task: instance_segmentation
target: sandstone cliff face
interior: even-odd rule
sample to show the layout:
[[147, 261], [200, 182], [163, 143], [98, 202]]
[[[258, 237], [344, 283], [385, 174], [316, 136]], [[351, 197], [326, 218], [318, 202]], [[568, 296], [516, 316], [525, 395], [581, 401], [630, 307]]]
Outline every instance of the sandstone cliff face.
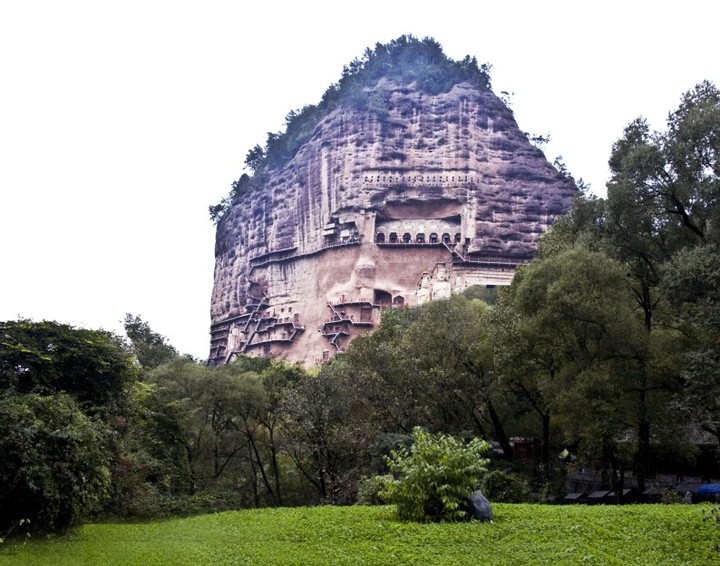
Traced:
[[477, 90], [464, 82], [446, 93], [430, 97], [410, 85], [398, 85], [384, 80], [376, 85], [374, 95], [385, 104], [378, 112], [359, 112], [343, 106], [326, 116], [316, 127], [312, 136], [286, 165], [270, 172], [263, 189], [242, 194], [217, 225], [215, 280], [211, 308], [211, 363], [225, 363], [238, 353], [278, 356], [310, 365], [344, 350], [353, 337], [378, 325], [382, 308], [408, 306], [447, 296], [472, 284], [493, 285], [510, 283], [515, 266], [532, 258], [540, 236], [558, 215], [567, 211], [577, 188], [561, 176], [519, 129], [512, 114], [492, 92]]

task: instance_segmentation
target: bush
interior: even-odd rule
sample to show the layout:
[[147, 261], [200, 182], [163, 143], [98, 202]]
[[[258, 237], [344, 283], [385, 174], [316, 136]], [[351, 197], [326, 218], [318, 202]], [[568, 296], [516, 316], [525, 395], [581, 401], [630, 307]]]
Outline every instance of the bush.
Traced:
[[518, 503], [531, 501], [533, 499], [528, 481], [514, 474], [496, 470], [494, 470], [483, 477], [482, 486], [482, 491], [485, 496], [492, 501], [508, 503]]
[[478, 439], [465, 443], [448, 435], [441, 434], [433, 435], [416, 426], [412, 433], [413, 443], [410, 448], [393, 451], [387, 461], [388, 468], [398, 475], [398, 479], [388, 480], [380, 495], [386, 501], [396, 504], [399, 518], [406, 520], [428, 521], [455, 520], [466, 518], [467, 514], [461, 503], [476, 489], [480, 474], [486, 471], [488, 460], [481, 458], [488, 448], [487, 443]]
[[363, 477], [358, 481], [357, 490], [357, 503], [360, 505], [381, 505], [386, 503], [381, 494], [385, 489], [387, 484], [393, 481], [393, 477], [388, 475]]
[[660, 499], [661, 503], [666, 504], [677, 504], [682, 503], [682, 497], [678, 492], [673, 489], [666, 489], [662, 494]]

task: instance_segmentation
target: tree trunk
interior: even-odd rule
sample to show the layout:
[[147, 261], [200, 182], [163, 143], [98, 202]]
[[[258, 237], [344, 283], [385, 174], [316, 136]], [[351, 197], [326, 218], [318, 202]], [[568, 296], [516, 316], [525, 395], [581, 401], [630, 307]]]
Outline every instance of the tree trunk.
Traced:
[[513, 449], [509, 441], [499, 416], [496, 411], [492, 401], [488, 396], [485, 400], [489, 415], [495, 432], [495, 436], [501, 447], [508, 458], [512, 458], [514, 453]]
[[269, 435], [270, 457], [271, 467], [274, 478], [275, 492], [276, 501], [279, 506], [283, 504], [280, 487], [280, 473], [277, 456], [277, 452], [274, 435], [274, 429], [267, 427]]
[[541, 459], [545, 475], [548, 475], [550, 467], [550, 414], [545, 412], [542, 416], [542, 436]]
[[634, 461], [634, 468], [640, 493], [644, 492], [646, 488], [646, 483], [650, 453], [650, 425], [647, 415], [648, 411], [647, 402], [647, 381], [646, 368], [644, 362], [640, 363], [640, 384], [638, 394], [637, 423], [637, 446]]

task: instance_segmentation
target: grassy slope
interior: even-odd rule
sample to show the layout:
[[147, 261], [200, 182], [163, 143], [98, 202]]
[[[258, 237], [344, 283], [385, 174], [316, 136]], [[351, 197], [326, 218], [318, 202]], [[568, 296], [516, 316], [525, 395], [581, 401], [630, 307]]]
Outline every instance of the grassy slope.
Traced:
[[235, 564], [464, 564], [620, 564], [624, 565], [645, 564], [659, 565], [720, 564], [720, 554], [712, 549], [720, 537], [714, 524], [702, 518], [710, 512], [710, 506], [671, 505], [609, 507], [516, 505], [495, 504], [496, 519], [493, 523], [415, 524], [397, 522], [389, 507], [331, 507], [249, 510], [175, 520], [132, 524], [94, 524], [84, 526], [68, 537], [51, 540], [32, 539], [24, 545], [12, 544], [0, 548], [0, 565], [139, 565], [170, 564], [174, 565]]

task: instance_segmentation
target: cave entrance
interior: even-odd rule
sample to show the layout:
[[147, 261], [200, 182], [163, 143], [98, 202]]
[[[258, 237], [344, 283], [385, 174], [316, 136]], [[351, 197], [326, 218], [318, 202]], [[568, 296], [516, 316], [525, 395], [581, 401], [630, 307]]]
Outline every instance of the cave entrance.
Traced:
[[412, 237], [410, 233], [404, 233], [402, 239], [404, 244], [405, 243], [411, 243], [412, 241]]
[[383, 290], [375, 289], [374, 294], [374, 303], [378, 305], [382, 308], [386, 308], [392, 306], [392, 298], [391, 294]]
[[376, 236], [376, 243], [381, 243], [379, 244], [385, 243], [385, 234], [381, 232], [378, 232]]
[[398, 237], [397, 233], [393, 232], [391, 232], [389, 236], [389, 242], [393, 244], [398, 242]]

